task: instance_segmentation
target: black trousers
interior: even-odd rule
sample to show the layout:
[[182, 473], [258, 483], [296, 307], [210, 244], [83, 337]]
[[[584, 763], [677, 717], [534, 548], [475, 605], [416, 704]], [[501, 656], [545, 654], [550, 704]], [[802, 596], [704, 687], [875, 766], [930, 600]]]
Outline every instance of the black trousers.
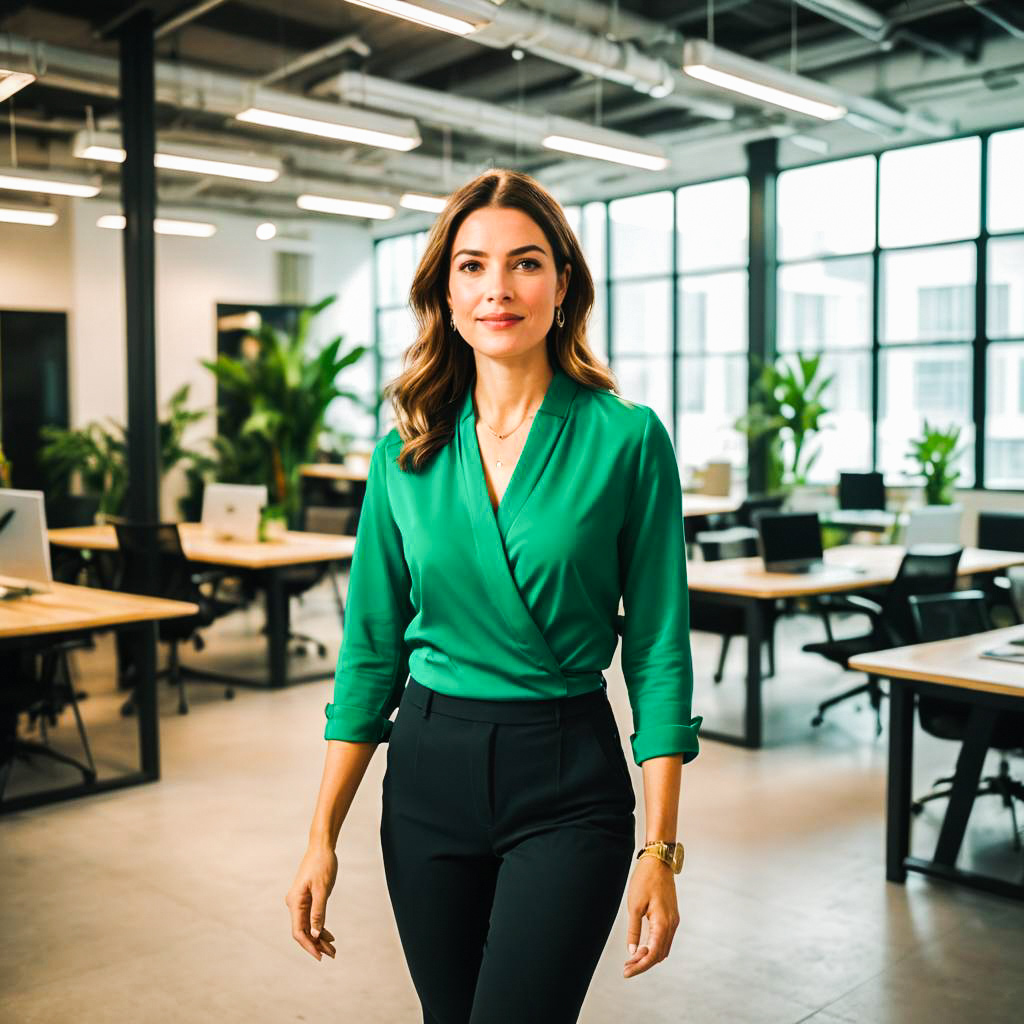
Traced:
[[423, 1008], [424, 1024], [569, 1024], [575, 1022], [620, 904], [635, 849], [635, 796], [605, 688], [571, 698], [501, 702], [439, 695], [410, 678], [401, 700], [387, 752], [381, 835], [387, 884], [409, 970]]

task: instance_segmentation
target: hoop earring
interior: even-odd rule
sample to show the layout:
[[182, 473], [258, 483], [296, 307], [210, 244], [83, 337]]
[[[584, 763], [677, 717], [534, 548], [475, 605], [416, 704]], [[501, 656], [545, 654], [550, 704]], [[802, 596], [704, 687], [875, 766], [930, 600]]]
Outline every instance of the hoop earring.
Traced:
[[565, 323], [565, 315], [560, 305], [555, 308], [555, 323], [559, 329], [563, 328]]
[[457, 333], [457, 327], [454, 318], [454, 313], [450, 309], [450, 324], [453, 331]]

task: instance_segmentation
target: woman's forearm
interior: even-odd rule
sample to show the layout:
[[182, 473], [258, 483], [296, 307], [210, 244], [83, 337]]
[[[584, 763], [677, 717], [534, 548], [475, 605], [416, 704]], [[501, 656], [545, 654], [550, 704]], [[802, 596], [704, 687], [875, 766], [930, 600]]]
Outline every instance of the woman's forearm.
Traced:
[[309, 835], [309, 845], [335, 849], [340, 830], [362, 779], [378, 744], [371, 742], [354, 742], [339, 740], [328, 740], [323, 775]]
[[682, 755], [665, 755], [646, 759], [642, 763], [644, 790], [646, 827], [645, 842], [661, 841], [672, 842], [677, 841], [678, 814], [682, 761]]

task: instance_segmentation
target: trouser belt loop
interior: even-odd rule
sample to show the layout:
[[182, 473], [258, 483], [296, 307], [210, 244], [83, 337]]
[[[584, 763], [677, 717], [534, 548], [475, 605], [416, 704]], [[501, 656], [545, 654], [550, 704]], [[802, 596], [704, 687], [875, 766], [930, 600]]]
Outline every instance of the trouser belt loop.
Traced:
[[428, 718], [434, 693], [432, 689], [427, 689], [424, 702], [422, 709], [422, 714], [424, 718]]

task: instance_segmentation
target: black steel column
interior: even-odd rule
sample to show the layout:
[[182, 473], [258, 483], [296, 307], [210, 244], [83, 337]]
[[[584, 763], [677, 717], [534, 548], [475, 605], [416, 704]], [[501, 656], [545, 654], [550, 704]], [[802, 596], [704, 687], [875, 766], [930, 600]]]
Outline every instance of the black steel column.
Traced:
[[[778, 141], [772, 138], [752, 142], [746, 146], [750, 195], [749, 224], [749, 243], [748, 333], [749, 337], [748, 393], [752, 393], [753, 386], [760, 376], [762, 367], [774, 361], [776, 346], [776, 190]], [[767, 445], [764, 438], [753, 444], [748, 444], [748, 494], [766, 490], [767, 472]]]
[[[157, 205], [154, 164], [155, 135], [153, 43], [153, 13], [148, 9], [139, 11], [119, 27], [122, 140], [127, 155], [122, 167], [122, 201], [125, 220], [124, 247], [127, 347], [128, 470], [127, 514], [133, 522], [154, 523], [159, 519], [160, 462], [156, 390], [155, 317], [155, 264], [153, 222]], [[156, 551], [150, 579], [157, 578]]]
[[989, 234], [988, 227], [988, 192], [990, 133], [981, 135], [980, 198], [980, 230], [976, 245], [977, 258], [975, 296], [975, 334], [972, 350], [973, 367], [972, 414], [975, 432], [974, 443], [974, 490], [986, 488], [986, 466], [985, 453], [987, 406], [988, 368], [987, 357], [989, 340], [987, 311]]
[[[153, 13], [147, 8], [132, 13], [118, 26], [122, 136], [126, 157], [122, 167], [122, 205], [126, 223], [124, 234], [124, 276], [126, 308], [127, 425], [127, 516], [134, 523], [156, 523], [159, 519], [160, 456], [156, 390], [154, 221], [156, 209]], [[133, 631], [132, 656], [136, 671], [135, 697], [138, 714], [140, 756], [143, 772], [151, 779], [159, 779], [159, 747], [156, 686], [157, 631], [154, 623]], [[145, 576], [159, 586], [159, 562], [156, 547], [146, 553], [149, 563]]]

